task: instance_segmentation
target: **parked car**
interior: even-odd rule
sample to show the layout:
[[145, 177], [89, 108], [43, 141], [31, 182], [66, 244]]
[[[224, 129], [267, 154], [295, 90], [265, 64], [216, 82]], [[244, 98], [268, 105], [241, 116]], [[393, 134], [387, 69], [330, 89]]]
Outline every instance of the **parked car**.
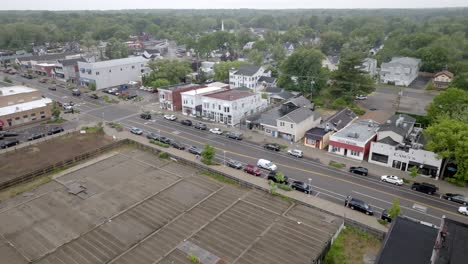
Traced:
[[137, 94], [128, 94], [126, 97], [127, 100], [130, 100], [138, 97]]
[[180, 150], [184, 150], [185, 148], [185, 146], [181, 143], [176, 141], [172, 141], [171, 144], [171, 146], [175, 148]]
[[431, 195], [436, 193], [438, 189], [435, 185], [423, 182], [422, 183], [414, 182], [411, 187], [411, 189], [417, 191], [425, 193]]
[[278, 144], [270, 143], [266, 144], [264, 146], [265, 149], [275, 151], [280, 151], [281, 148], [280, 147]]
[[459, 194], [445, 193], [447, 194], [443, 195], [443, 198], [448, 200], [451, 201], [456, 202], [461, 204], [466, 205], [468, 204], [468, 197], [462, 196], [464, 195]]
[[164, 115], [164, 118], [171, 121], [174, 121], [178, 118], [174, 115], [170, 115], [166, 114], [168, 115]]
[[45, 137], [46, 135], [43, 133], [35, 133], [28, 137], [28, 141], [30, 141]]
[[463, 215], [468, 216], [468, 207], [464, 206], [458, 208], [458, 212]]
[[207, 125], [203, 123], [199, 122], [197, 122], [196, 124], [195, 122], [194, 128], [202, 130], [206, 130], [207, 129]]
[[367, 176], [368, 174], [368, 169], [364, 167], [359, 166], [355, 167], [357, 166], [352, 166], [351, 168], [350, 166], [349, 172], [356, 174], [361, 174], [359, 175]]
[[220, 135], [224, 132], [219, 128], [213, 128], [209, 130], [209, 132], [215, 134]]
[[159, 138], [159, 141], [162, 143], [167, 144], [171, 144], [172, 140], [173, 139], [171, 139], [163, 136]]
[[233, 139], [240, 140], [244, 139], [243, 138], [243, 134], [238, 132], [228, 132], [227, 134], [226, 132], [226, 137]]
[[15, 137], [19, 135], [17, 132], [9, 131], [0, 131], [0, 136], [1, 138], [6, 137]]
[[264, 169], [272, 171], [276, 171], [277, 167], [277, 166], [270, 161], [265, 159], [259, 159], [257, 163], [257, 166]]
[[226, 162], [227, 164], [227, 166], [237, 169], [241, 169], [242, 167], [242, 163], [238, 161], [230, 159]]
[[352, 210], [356, 210], [364, 213], [368, 215], [372, 215], [374, 214], [372, 208], [365, 202], [361, 200], [354, 198], [352, 198], [347, 201], [347, 207], [351, 208]]
[[392, 219], [387, 209], [384, 209], [381, 214], [381, 215], [380, 219], [386, 221], [390, 223], [391, 221], [392, 223]]
[[74, 110], [72, 106], [65, 106], [64, 109], [64, 111], [62, 112], [67, 113], [74, 113]]
[[94, 93], [89, 96], [91, 99], [99, 99], [99, 96], [96, 94]]
[[293, 149], [286, 151], [291, 155], [298, 158], [302, 158], [303, 156], [303, 151], [296, 149]]
[[187, 126], [192, 126], [192, 121], [188, 120], [183, 120], [182, 119], [181, 124]]
[[48, 90], [55, 91], [58, 89], [54, 86], [50, 86], [52, 87], [48, 87]]
[[366, 100], [367, 98], [367, 96], [363, 95], [358, 95], [354, 98], [357, 100]]
[[310, 185], [301, 181], [293, 181], [291, 185], [291, 188], [294, 190], [300, 191], [306, 193], [306, 194], [310, 194], [312, 191], [312, 189]]
[[65, 130], [61, 127], [52, 127], [54, 128], [50, 128], [47, 134], [50, 135], [59, 133], [64, 131]]
[[190, 154], [191, 153], [197, 155], [201, 155], [201, 154], [203, 150], [195, 146], [191, 146], [188, 150]]
[[42, 78], [38, 81], [41, 83], [47, 83], [48, 79], [46, 78]]
[[151, 119], [152, 117], [150, 113], [149, 112], [145, 112], [141, 114], [140, 113], [140, 118], [147, 120]]
[[248, 173], [249, 174], [256, 176], [260, 176], [262, 174], [260, 169], [259, 169], [253, 165], [249, 165], [251, 164], [244, 166], [244, 172]]
[[142, 129], [136, 127], [132, 127], [130, 130], [130, 132], [137, 135], [141, 135], [143, 134], [143, 130], [140, 130]]
[[1, 149], [5, 149], [19, 144], [19, 140], [15, 138], [13, 139], [8, 139], [1, 142], [0, 143], [0, 147]]
[[72, 95], [75, 96], [80, 96], [81, 94], [80, 90], [78, 89], [73, 89], [72, 91]]
[[277, 176], [276, 178], [277, 174], [277, 173], [273, 171], [269, 172], [269, 173], [267, 177], [268, 180], [272, 180], [273, 182], [281, 184], [284, 184], [288, 185], [289, 183], [289, 178], [287, 176], [283, 176], [283, 180], [278, 181]]
[[381, 177], [381, 181], [393, 184], [400, 186], [404, 184], [403, 180], [398, 177], [394, 175], [384, 175], [382, 176]]
[[146, 137], [151, 140], [159, 141], [160, 139], [159, 135], [156, 134], [152, 132], [151, 132], [147, 134]]

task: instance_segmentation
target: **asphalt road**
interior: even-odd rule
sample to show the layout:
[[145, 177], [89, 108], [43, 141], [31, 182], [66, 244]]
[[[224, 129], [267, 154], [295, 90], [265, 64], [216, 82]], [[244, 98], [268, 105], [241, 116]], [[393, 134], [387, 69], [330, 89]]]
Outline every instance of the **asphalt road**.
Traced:
[[[206, 144], [212, 144], [217, 150], [216, 159], [221, 163], [230, 158], [240, 161], [245, 164], [251, 164], [255, 165], [258, 159], [262, 158], [270, 160], [278, 166], [278, 171], [282, 172], [291, 179], [300, 180], [307, 183], [311, 182], [314, 191], [312, 195], [338, 203], [342, 204], [347, 195], [361, 199], [369, 203], [373, 208], [378, 218], [382, 210], [391, 207], [394, 198], [398, 199], [401, 207], [402, 214], [423, 221], [439, 225], [440, 219], [443, 215], [463, 222], [468, 223], [468, 217], [461, 216], [457, 212], [458, 204], [441, 199], [438, 195], [432, 196], [410, 190], [409, 185], [396, 186], [385, 183], [379, 181], [380, 175], [372, 175], [372, 170], [367, 177], [352, 174], [331, 168], [309, 158], [298, 159], [289, 155], [284, 151], [278, 153], [266, 150], [262, 146], [246, 141], [238, 141], [182, 125], [178, 122], [165, 120], [159, 115], [153, 115], [153, 120], [143, 120], [138, 117], [145, 102], [131, 105], [117, 104], [108, 104], [102, 101], [89, 98], [85, 95], [78, 97], [72, 97], [71, 91], [59, 88], [55, 91], [48, 91], [49, 84], [39, 84], [36, 79], [28, 80], [18, 76], [8, 76], [12, 79], [32, 84], [43, 91], [44, 95], [62, 102], [74, 101], [80, 111], [80, 118], [94, 120], [117, 121], [129, 128], [134, 126], [142, 129], [146, 132], [153, 132], [180, 141], [188, 146], [192, 145], [202, 147]], [[261, 176], [266, 177], [267, 171]]]

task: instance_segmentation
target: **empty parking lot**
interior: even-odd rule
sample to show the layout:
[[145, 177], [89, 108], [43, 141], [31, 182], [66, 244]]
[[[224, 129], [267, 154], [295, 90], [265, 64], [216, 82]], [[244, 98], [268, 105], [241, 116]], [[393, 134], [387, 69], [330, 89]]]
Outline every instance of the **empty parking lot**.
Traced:
[[190, 258], [197, 258], [202, 263], [310, 263], [321, 255], [342, 224], [343, 220], [258, 190], [245, 189], [215, 181], [193, 168], [168, 160], [162, 160], [151, 154], [133, 149], [125, 149], [106, 159], [58, 178], [54, 181], [26, 196], [19, 196], [0, 204], [0, 242], [1, 263], [87, 263], [191, 263]]

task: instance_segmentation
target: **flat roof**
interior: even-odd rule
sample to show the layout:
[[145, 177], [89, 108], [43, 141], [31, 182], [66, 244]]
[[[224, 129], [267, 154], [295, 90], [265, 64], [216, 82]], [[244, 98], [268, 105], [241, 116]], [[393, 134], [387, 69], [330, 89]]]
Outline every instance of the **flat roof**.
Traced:
[[208, 93], [217, 91], [223, 89], [220, 87], [215, 86], [213, 87], [208, 87], [196, 89], [180, 93], [182, 94], [180, 95], [188, 95], [193, 96], [199, 94], [197, 95], [202, 95]]
[[358, 142], [366, 142], [374, 136], [376, 135], [376, 130], [378, 127], [376, 122], [372, 120], [359, 120], [354, 122], [335, 133], [330, 137], [337, 137], [355, 141]]
[[439, 252], [438, 259], [436, 263], [466, 263], [468, 258], [468, 252], [467, 248], [468, 242], [468, 224], [460, 222], [448, 218], [444, 218], [444, 225], [446, 229], [445, 239], [442, 240], [441, 247]]
[[34, 92], [39, 90], [32, 88], [24, 86], [10, 86], [8, 87], [4, 87], [0, 88], [0, 96], [7, 96], [24, 93], [29, 93]]
[[30, 110], [42, 107], [44, 107], [48, 104], [53, 102], [50, 98], [41, 98], [41, 99], [28, 102], [8, 106], [0, 108], [0, 116], [2, 116], [16, 113]]
[[84, 62], [78, 61], [79, 68], [80, 67], [89, 67], [94, 69], [101, 68], [115, 67], [115, 66], [131, 64], [147, 62], [149, 60], [141, 56], [136, 56], [134, 57], [133, 57], [118, 59], [104, 61], [94, 62]]
[[222, 91], [206, 95], [204, 96], [214, 98], [227, 101], [231, 101], [246, 97], [252, 96], [256, 94], [253, 93], [248, 91], [242, 91], [234, 89], [229, 90], [223, 91]]

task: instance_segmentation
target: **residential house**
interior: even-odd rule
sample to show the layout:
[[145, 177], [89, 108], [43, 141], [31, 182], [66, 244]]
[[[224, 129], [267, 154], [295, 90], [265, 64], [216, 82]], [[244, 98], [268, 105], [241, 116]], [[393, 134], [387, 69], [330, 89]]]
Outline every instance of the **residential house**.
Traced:
[[14, 62], [19, 62], [19, 59], [33, 56], [31, 53], [27, 53], [26, 51], [22, 50], [15, 51], [5, 50], [0, 50], [0, 65], [6, 65], [10, 64]]
[[435, 74], [433, 77], [433, 83], [436, 88], [441, 89], [446, 89], [453, 80], [454, 76], [454, 74], [446, 70], [445, 70]]
[[407, 171], [412, 167], [416, 167], [420, 174], [434, 177], [438, 177], [442, 163], [435, 153], [422, 149], [424, 142], [422, 135], [422, 128], [415, 126], [416, 119], [410, 116], [403, 114], [399, 114], [393, 116], [383, 124], [379, 128], [377, 132], [377, 142], [372, 142], [368, 162], [405, 171]]
[[264, 94], [266, 94], [267, 98], [269, 104], [278, 104], [286, 101], [294, 97], [300, 96], [300, 92], [288, 91], [283, 88], [272, 87], [268, 87], [261, 92]]
[[214, 66], [218, 63], [214, 62], [204, 61], [205, 62], [201, 62], [200, 72], [201, 70], [206, 76], [211, 77], [209, 76], [214, 76], [215, 72], [214, 71]]
[[256, 43], [253, 41], [249, 42], [248, 42], [243, 46], [243, 50], [250, 50], [254, 47], [252, 46]]
[[365, 160], [369, 152], [372, 141], [375, 141], [376, 137], [376, 132], [378, 125], [375, 121], [371, 120], [359, 120], [352, 123], [330, 136], [329, 143], [329, 147], [328, 151], [334, 154], [358, 160]]
[[203, 99], [202, 96], [220, 91], [229, 89], [229, 85], [221, 83], [221, 85], [216, 85], [210, 84], [206, 87], [202, 87], [192, 90], [181, 93], [182, 107], [182, 112], [184, 115], [195, 116], [199, 117], [202, 116], [203, 109], [202, 108], [202, 103]]
[[341, 57], [336, 55], [334, 56], [326, 56], [322, 61], [322, 66], [323, 68], [327, 68], [328, 70], [333, 71], [337, 70], [338, 68], [340, 58]]
[[377, 74], [377, 60], [372, 58], [365, 58], [362, 64], [360, 69], [365, 72], [372, 76], [376, 76]]
[[48, 98], [43, 98], [41, 92], [38, 90], [33, 88], [22, 86], [13, 86], [9, 87], [0, 87], [0, 131], [34, 123], [42, 122], [48, 119], [52, 116], [52, 100]]
[[330, 137], [331, 135], [347, 126], [359, 117], [349, 108], [345, 108], [331, 116], [318, 126], [309, 130], [305, 134], [304, 141], [304, 145], [310, 147], [320, 149], [324, 149], [328, 146]]
[[245, 64], [240, 66], [238, 70], [229, 70], [229, 84], [233, 87], [246, 87], [256, 91], [259, 85], [259, 80], [262, 76], [271, 77], [271, 72], [266, 70], [262, 67], [253, 65]]
[[257, 84], [260, 89], [260, 90], [264, 90], [264, 89], [272, 87], [276, 87], [277, 81], [277, 79], [273, 77], [263, 76], [261, 76], [258, 80]]
[[205, 85], [189, 84], [176, 84], [178, 85], [173, 85], [162, 87], [157, 88], [159, 96], [159, 100], [160, 108], [165, 110], [176, 111], [182, 111], [182, 98], [181, 93], [197, 89], [206, 87]]
[[142, 77], [147, 70], [146, 65], [148, 61], [147, 59], [141, 56], [133, 57], [111, 60], [96, 62], [86, 62], [78, 61], [78, 65], [80, 77], [80, 84], [89, 86], [92, 82], [96, 85], [96, 89], [100, 90], [127, 84], [136, 81], [141, 82]]
[[392, 84], [400, 86], [409, 86], [418, 76], [421, 60], [416, 58], [404, 57], [395, 57], [389, 62], [381, 64], [380, 77], [380, 83]]
[[294, 51], [295, 49], [293, 43], [287, 42], [283, 45], [284, 51], [285, 49], [286, 56], [290, 56]]
[[58, 60], [56, 64], [55, 65], [54, 72], [56, 80], [60, 80], [65, 82], [78, 83], [79, 79], [79, 74], [78, 61], [85, 62], [86, 60], [80, 57], [81, 58], [71, 59]]
[[260, 114], [248, 118], [247, 121], [249, 128], [259, 130], [266, 135], [273, 137], [279, 137], [296, 142], [300, 140], [304, 135], [306, 131], [320, 124], [321, 118], [314, 110], [314, 105], [306, 98], [302, 96], [298, 96], [290, 99], [279, 106], [276, 106]]
[[267, 106], [267, 101], [261, 98], [261, 94], [257, 93], [253, 93], [250, 91], [246, 91], [235, 89], [230, 89], [202, 95], [202, 118], [225, 124], [231, 126], [238, 126], [243, 119], [250, 115], [252, 115], [262, 112]]

